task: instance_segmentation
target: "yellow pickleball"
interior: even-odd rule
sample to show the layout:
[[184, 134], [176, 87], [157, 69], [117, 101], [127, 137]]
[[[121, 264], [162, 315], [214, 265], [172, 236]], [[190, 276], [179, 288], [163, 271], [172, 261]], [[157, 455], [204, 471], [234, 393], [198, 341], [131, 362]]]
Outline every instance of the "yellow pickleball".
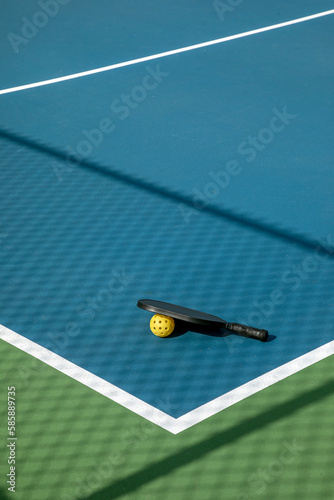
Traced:
[[170, 335], [173, 331], [175, 327], [175, 323], [173, 318], [159, 314], [155, 314], [151, 319], [150, 324], [150, 328], [153, 333], [154, 334], [159, 337], [166, 337]]

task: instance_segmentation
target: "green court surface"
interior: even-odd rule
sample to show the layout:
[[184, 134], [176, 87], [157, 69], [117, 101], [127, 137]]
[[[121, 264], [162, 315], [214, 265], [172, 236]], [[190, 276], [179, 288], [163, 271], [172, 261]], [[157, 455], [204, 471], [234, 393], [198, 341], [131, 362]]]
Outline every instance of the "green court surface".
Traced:
[[[156, 499], [176, 500], [229, 499], [233, 500], [264, 499], [309, 500], [331, 498], [333, 490], [334, 394], [333, 355], [315, 364], [177, 435], [173, 435], [19, 350], [1, 341], [1, 427], [0, 438], [3, 446], [7, 439], [7, 386], [15, 386], [17, 406], [16, 437], [16, 499], [52, 500], [97, 499], [151, 500]], [[13, 498], [13, 493], [8, 492], [4, 479], [8, 471], [7, 457], [2, 453], [0, 471], [1, 499]]]

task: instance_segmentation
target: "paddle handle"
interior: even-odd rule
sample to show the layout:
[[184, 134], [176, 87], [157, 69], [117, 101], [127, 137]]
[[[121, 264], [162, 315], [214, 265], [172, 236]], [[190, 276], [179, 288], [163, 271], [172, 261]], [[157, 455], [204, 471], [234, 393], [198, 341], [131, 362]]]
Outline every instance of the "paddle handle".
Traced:
[[250, 338], [264, 342], [266, 342], [268, 337], [268, 331], [263, 329], [259, 329], [252, 327], [236, 323], [227, 323], [225, 327], [227, 329], [238, 335], [245, 337]]

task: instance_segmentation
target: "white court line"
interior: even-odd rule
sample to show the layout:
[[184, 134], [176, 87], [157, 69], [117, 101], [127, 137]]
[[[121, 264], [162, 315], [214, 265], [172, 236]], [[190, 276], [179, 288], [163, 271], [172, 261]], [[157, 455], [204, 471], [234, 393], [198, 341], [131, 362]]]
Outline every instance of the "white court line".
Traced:
[[334, 340], [271, 371], [199, 407], [176, 419], [172, 417], [121, 389], [43, 347], [0, 325], [0, 339], [18, 348], [77, 381], [101, 394], [173, 434], [177, 434], [258, 392], [327, 357], [334, 354]]
[[330, 10], [292, 20], [269, 26], [241, 33], [205, 42], [168, 51], [123, 62], [86, 71], [65, 76], [28, 84], [0, 90], [0, 94], [5, 94], [43, 86], [83, 77], [103, 72], [136, 64], [166, 57], [218, 44], [277, 29], [308, 21], [333, 14], [334, 14], [334, 9]]
[[135, 397], [125, 391], [82, 368], [36, 343], [0, 325], [0, 339], [1, 339], [25, 352], [86, 386], [127, 408], [148, 420], [166, 429], [172, 425], [175, 419]]

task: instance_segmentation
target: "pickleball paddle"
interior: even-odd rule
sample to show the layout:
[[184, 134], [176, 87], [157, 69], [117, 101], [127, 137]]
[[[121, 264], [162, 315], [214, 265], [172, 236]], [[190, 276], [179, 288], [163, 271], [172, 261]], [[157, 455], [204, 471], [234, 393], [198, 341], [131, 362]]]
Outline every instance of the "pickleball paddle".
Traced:
[[142, 309], [155, 313], [171, 317], [174, 319], [205, 326], [223, 328], [241, 336], [258, 340], [265, 342], [268, 337], [268, 330], [260, 329], [236, 323], [230, 323], [216, 316], [180, 306], [160, 301], [146, 299], [138, 300], [137, 306]]

